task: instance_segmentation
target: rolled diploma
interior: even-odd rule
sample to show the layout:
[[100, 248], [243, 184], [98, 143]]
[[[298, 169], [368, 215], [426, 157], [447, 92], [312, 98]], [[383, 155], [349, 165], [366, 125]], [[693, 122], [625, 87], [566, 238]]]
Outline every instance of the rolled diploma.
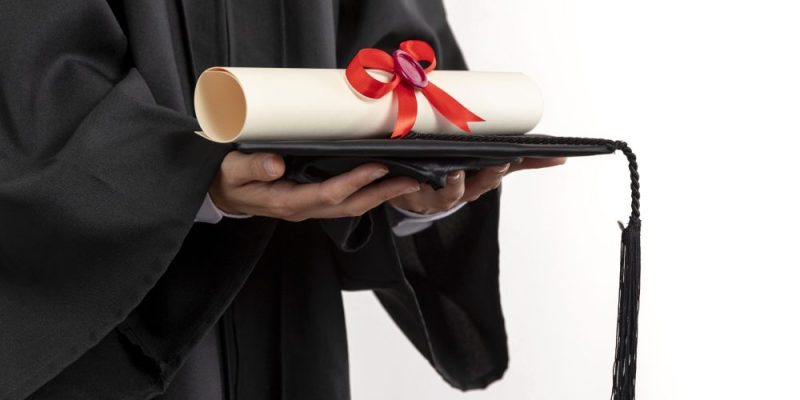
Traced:
[[[236, 68], [214, 67], [207, 70], [198, 79], [194, 98], [196, 114], [204, 137], [217, 142], [260, 140], [321, 139], [349, 139], [379, 137], [388, 137], [393, 130], [397, 112], [397, 99], [391, 92], [379, 99], [370, 99], [353, 90], [346, 79], [343, 69]], [[540, 120], [543, 108], [541, 92], [536, 84], [524, 74], [507, 72], [443, 71], [437, 70], [429, 73], [429, 80], [486, 121], [469, 123], [472, 132], [478, 134], [521, 134], [530, 131]], [[421, 92], [417, 89], [418, 114], [413, 130], [422, 133], [465, 133], [434, 110]], [[385, 81], [389, 74], [370, 70], [370, 74]]]

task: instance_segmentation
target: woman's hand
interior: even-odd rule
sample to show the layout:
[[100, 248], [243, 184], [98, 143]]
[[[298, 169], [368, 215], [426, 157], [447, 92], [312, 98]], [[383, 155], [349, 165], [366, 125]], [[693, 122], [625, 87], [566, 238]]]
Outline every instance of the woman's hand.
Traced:
[[483, 194], [496, 188], [500, 185], [503, 177], [511, 172], [523, 169], [535, 169], [555, 166], [563, 164], [566, 160], [565, 158], [526, 158], [522, 162], [512, 165], [507, 164], [499, 166], [485, 168], [468, 175], [461, 171], [456, 171], [448, 175], [446, 186], [436, 191], [428, 185], [423, 185], [422, 189], [416, 192], [393, 198], [389, 201], [393, 206], [410, 211], [423, 214], [429, 214], [448, 210], [463, 202], [475, 201]]
[[386, 175], [389, 169], [379, 164], [366, 164], [320, 183], [300, 184], [281, 179], [285, 169], [284, 161], [279, 155], [265, 153], [249, 154], [233, 151], [224, 158], [218, 174], [209, 190], [209, 194], [215, 205], [223, 211], [232, 214], [250, 214], [276, 218], [292, 221], [299, 221], [312, 218], [332, 218], [362, 215], [386, 201], [396, 197], [418, 191], [421, 187], [416, 180], [409, 178], [395, 178], [372, 184], [376, 180]]

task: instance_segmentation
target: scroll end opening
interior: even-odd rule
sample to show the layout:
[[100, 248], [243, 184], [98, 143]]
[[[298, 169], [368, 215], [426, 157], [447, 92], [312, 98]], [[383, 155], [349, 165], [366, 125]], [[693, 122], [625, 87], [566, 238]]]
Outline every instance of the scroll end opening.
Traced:
[[224, 143], [232, 142], [238, 138], [242, 131], [245, 123], [247, 110], [245, 94], [239, 81], [233, 74], [223, 68], [209, 68], [202, 73], [197, 82], [194, 98], [196, 116], [205, 136], [214, 141]]

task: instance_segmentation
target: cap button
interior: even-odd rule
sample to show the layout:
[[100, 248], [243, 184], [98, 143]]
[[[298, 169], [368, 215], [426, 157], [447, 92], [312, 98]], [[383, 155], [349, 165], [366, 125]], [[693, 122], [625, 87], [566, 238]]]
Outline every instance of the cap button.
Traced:
[[408, 53], [402, 50], [397, 50], [393, 52], [392, 56], [394, 60], [394, 67], [395, 73], [399, 75], [404, 81], [413, 86], [419, 88], [425, 88], [428, 84], [428, 80], [427, 75], [424, 69], [416, 59]]

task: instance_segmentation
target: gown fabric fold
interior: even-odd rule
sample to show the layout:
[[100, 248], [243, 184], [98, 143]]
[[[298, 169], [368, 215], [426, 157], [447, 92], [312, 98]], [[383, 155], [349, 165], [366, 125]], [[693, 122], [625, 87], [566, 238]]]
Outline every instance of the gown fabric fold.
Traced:
[[[218, 224], [193, 224], [193, 218], [229, 146], [209, 142], [191, 133], [199, 128], [192, 114], [192, 88], [199, 73], [211, 66], [343, 68], [361, 47], [392, 49], [405, 39], [428, 40], [437, 51], [441, 69], [466, 68], [439, 1], [95, 0], [65, 3], [46, 0], [32, 0], [5, 6], [0, 18], [0, 218], [0, 399], [196, 399], [196, 393], [218, 390], [220, 399], [349, 399], [349, 382], [341, 290], [371, 290], [412, 343], [450, 385], [464, 390], [484, 387], [502, 375], [508, 363], [504, 323], [499, 301], [497, 228], [500, 196], [495, 190], [419, 234], [399, 239], [391, 233], [392, 210], [382, 206], [358, 218], [289, 223], [268, 218], [225, 219]], [[209, 379], [185, 379], [190, 370], [198, 370]]]

